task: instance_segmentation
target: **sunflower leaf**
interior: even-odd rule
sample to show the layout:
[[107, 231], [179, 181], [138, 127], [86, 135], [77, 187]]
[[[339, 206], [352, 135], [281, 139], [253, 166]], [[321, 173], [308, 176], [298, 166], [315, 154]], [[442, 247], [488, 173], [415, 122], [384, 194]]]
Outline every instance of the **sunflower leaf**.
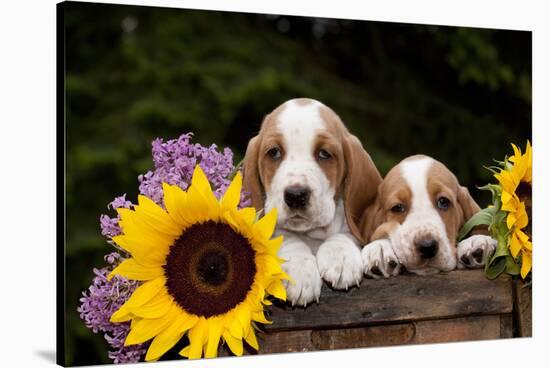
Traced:
[[516, 263], [516, 262], [512, 256], [511, 255], [507, 255], [509, 256], [506, 256], [506, 267], [505, 272], [511, 275], [518, 275], [520, 272], [520, 265]]
[[506, 261], [505, 257], [498, 257], [497, 259], [493, 258], [491, 262], [486, 264], [485, 270], [486, 276], [490, 279], [494, 279], [498, 277], [506, 268]]
[[459, 241], [466, 237], [474, 227], [481, 225], [487, 225], [487, 226], [491, 225], [493, 221], [494, 211], [495, 211], [493, 207], [489, 207], [480, 211], [470, 218], [464, 225], [460, 231], [458, 235], [458, 241]]
[[496, 225], [496, 230], [493, 234], [497, 241], [497, 246], [494, 254], [486, 264], [485, 269], [486, 276], [490, 279], [494, 279], [507, 269], [507, 257], [511, 256], [508, 249], [508, 238], [506, 232], [502, 232], [501, 226]]
[[490, 191], [492, 195], [492, 201], [495, 206], [496, 206], [497, 199], [499, 199], [501, 194], [501, 189], [499, 185], [493, 184], [489, 184], [480, 187], [476, 187], [480, 190], [483, 190]]

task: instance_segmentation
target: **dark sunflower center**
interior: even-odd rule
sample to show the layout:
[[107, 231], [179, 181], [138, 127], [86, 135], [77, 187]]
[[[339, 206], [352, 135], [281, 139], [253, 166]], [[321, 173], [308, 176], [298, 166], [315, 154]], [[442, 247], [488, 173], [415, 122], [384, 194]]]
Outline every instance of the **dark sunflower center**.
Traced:
[[220, 285], [226, 280], [228, 273], [228, 266], [229, 268], [227, 257], [219, 253], [215, 252], [208, 252], [200, 258], [198, 265], [197, 272], [200, 279], [204, 282], [215, 286]]
[[177, 303], [188, 312], [201, 316], [208, 317], [224, 313], [230, 310], [245, 299], [252, 286], [256, 272], [256, 268], [254, 259], [255, 253], [247, 239], [235, 231], [227, 224], [209, 221], [204, 223], [193, 225], [184, 231], [171, 247], [164, 267], [167, 289]]
[[532, 188], [530, 184], [526, 182], [520, 182], [516, 190], [516, 193], [518, 197], [521, 201], [530, 200], [531, 200], [532, 194]]

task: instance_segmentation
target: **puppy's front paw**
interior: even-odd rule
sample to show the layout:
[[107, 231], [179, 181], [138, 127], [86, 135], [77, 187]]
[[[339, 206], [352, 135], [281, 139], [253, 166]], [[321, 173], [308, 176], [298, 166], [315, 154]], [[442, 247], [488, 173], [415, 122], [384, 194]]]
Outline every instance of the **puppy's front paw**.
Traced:
[[458, 268], [479, 268], [484, 266], [489, 258], [492, 256], [496, 248], [498, 242], [489, 236], [483, 235], [474, 235], [463, 240], [458, 244], [457, 248]]
[[359, 249], [354, 243], [347, 239], [342, 239], [342, 241], [332, 240], [324, 243], [319, 249], [317, 253], [317, 261], [320, 273], [323, 279], [329, 283], [333, 288], [346, 290], [350, 287], [355, 285], [359, 286], [362, 278], [362, 266], [361, 255]]
[[402, 267], [394, 251], [390, 240], [386, 239], [379, 239], [368, 244], [362, 249], [361, 254], [363, 262], [363, 266], [364, 274], [373, 278], [389, 277], [398, 275]]
[[283, 280], [287, 293], [287, 300], [293, 305], [300, 305], [305, 307], [309, 303], [319, 300], [322, 285], [322, 281], [318, 269], [316, 260], [313, 255], [292, 256], [288, 261], [282, 264], [283, 270], [291, 277], [292, 281]]

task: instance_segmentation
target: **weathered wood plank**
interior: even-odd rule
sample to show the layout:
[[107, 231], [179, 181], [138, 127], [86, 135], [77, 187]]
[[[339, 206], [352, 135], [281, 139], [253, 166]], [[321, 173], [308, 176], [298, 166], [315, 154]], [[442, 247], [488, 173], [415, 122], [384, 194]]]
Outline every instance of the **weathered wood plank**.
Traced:
[[453, 342], [495, 339], [501, 337], [501, 315], [489, 315], [487, 316], [467, 317], [450, 319], [413, 322], [385, 325], [323, 330], [304, 330], [272, 332], [259, 335], [261, 354], [354, 348], [387, 346], [413, 344]]
[[339, 328], [378, 323], [448, 318], [481, 314], [502, 314], [511, 313], [513, 304], [512, 291], [512, 280], [508, 277], [502, 276], [495, 280], [488, 280], [481, 270], [463, 270], [426, 277], [412, 275], [402, 275], [393, 278], [380, 280], [364, 279], [360, 289], [355, 288], [345, 292], [332, 290], [324, 286], [319, 304], [309, 305], [306, 309], [282, 304], [275, 305], [270, 310], [270, 317], [274, 324], [265, 326], [266, 331], [305, 329]]
[[524, 283], [520, 281], [514, 281], [515, 295], [515, 315], [517, 320], [517, 324], [518, 330], [517, 332], [520, 337], [532, 337], [532, 291], [531, 287], [524, 287]]
[[294, 331], [282, 331], [274, 333], [265, 333], [257, 335], [260, 347], [259, 353], [262, 354], [278, 353], [314, 351], [319, 350], [313, 343], [312, 338], [312, 330], [298, 330]]
[[501, 322], [501, 330], [500, 337], [503, 338], [510, 338], [514, 337], [514, 321], [513, 314], [504, 314], [500, 316]]
[[437, 343], [496, 339], [501, 337], [501, 316], [497, 315], [487, 315], [485, 316], [471, 316], [453, 319], [436, 320], [428, 321], [415, 322], [416, 334], [410, 343]]

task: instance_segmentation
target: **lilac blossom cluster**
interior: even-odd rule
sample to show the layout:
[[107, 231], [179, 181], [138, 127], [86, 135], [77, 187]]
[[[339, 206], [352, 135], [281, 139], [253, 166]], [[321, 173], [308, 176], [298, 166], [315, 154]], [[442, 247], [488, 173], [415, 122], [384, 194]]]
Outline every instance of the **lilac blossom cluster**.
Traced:
[[105, 256], [108, 266], [100, 269], [94, 268], [93, 272], [95, 275], [92, 284], [87, 291], [84, 291], [80, 300], [80, 305], [77, 310], [80, 314], [80, 318], [84, 321], [85, 325], [95, 333], [101, 332], [110, 346], [109, 357], [115, 363], [133, 363], [138, 362], [145, 353], [147, 348], [147, 344], [140, 344], [124, 347], [124, 341], [130, 329], [130, 322], [118, 323], [114, 323], [110, 322], [110, 317], [123, 304], [128, 300], [139, 283], [138, 281], [129, 280], [116, 275], [109, 281], [107, 277], [114, 267], [120, 263], [121, 257], [119, 253], [114, 252]]
[[[138, 177], [139, 193], [146, 196], [163, 207], [162, 183], [176, 184], [186, 191], [190, 183], [195, 166], [199, 164], [205, 173], [217, 198], [224, 194], [231, 180], [230, 176], [235, 170], [232, 151], [227, 147], [221, 153], [215, 144], [207, 147], [191, 143], [192, 133], [182, 135], [177, 139], [165, 141], [159, 137], [152, 142], [152, 152], [154, 169]], [[125, 347], [124, 342], [130, 329], [130, 323], [110, 323], [110, 316], [128, 299], [139, 284], [137, 281], [129, 280], [117, 275], [108, 281], [107, 276], [122, 259], [120, 253], [115, 252], [104, 257], [110, 266], [94, 270], [95, 277], [92, 284], [80, 300], [81, 304], [78, 310], [81, 318], [94, 333], [102, 332], [111, 349], [107, 355], [116, 363], [137, 362], [145, 355], [147, 344], [132, 345]], [[101, 232], [113, 246], [112, 238], [122, 233], [119, 223], [119, 216], [113, 217], [103, 214], [100, 217]], [[130, 208], [134, 205], [123, 194], [108, 204], [107, 209]], [[247, 194], [242, 192], [240, 207], [250, 206], [250, 200]]]
[[[119, 216], [111, 219], [108, 215], [102, 214], [100, 217], [100, 221], [101, 233], [109, 239], [120, 234], [122, 229], [118, 226]], [[132, 206], [132, 202], [125, 199], [126, 194], [118, 197], [108, 204], [107, 208], [115, 210], [115, 209], [123, 207], [124, 208], [129, 208]]]
[[163, 205], [162, 183], [175, 184], [186, 190], [190, 182], [195, 166], [199, 164], [207, 176], [217, 198], [222, 196], [230, 182], [230, 175], [234, 169], [232, 151], [228, 148], [224, 148], [223, 153], [218, 151], [217, 147], [214, 143], [209, 147], [190, 143], [192, 133], [182, 134], [178, 139], [169, 140], [165, 142], [160, 138], [155, 139], [152, 144], [152, 150], [154, 170], [138, 177], [140, 193], [149, 197], [158, 204]]
[[[138, 177], [140, 194], [147, 196], [159, 205], [163, 206], [163, 195], [162, 182], [177, 185], [186, 190], [190, 183], [195, 166], [199, 164], [205, 173], [217, 198], [221, 198], [231, 181], [230, 175], [235, 169], [233, 162], [233, 154], [230, 148], [224, 148], [223, 152], [218, 151], [217, 145], [213, 144], [209, 147], [191, 143], [192, 133], [186, 133], [176, 139], [165, 141], [161, 138], [155, 139], [152, 144], [152, 152], [154, 169]], [[100, 215], [101, 233], [109, 239], [121, 233], [118, 223], [119, 217], [112, 218], [107, 215]], [[110, 203], [108, 207], [115, 209], [121, 207], [130, 208], [132, 203], [126, 200], [124, 195]], [[246, 192], [242, 192], [240, 206], [244, 207], [249, 206], [251, 202]]]

